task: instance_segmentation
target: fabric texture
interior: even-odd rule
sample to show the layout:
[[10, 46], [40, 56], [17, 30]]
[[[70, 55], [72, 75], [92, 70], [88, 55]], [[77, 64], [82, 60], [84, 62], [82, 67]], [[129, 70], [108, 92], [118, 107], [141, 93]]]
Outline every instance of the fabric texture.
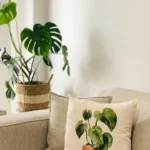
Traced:
[[150, 94], [148, 93], [141, 92], [133, 90], [120, 88], [112, 88], [114, 89], [107, 90], [102, 92], [101, 94], [104, 96], [105, 96], [109, 95], [113, 97], [112, 103], [113, 102], [127, 101], [133, 99], [137, 99], [138, 101], [137, 109], [134, 121], [134, 127], [132, 139], [132, 150], [149, 150], [150, 148], [150, 141], [149, 143], [150, 135], [150, 113], [149, 109], [150, 105]]
[[[131, 150], [131, 133], [134, 115], [135, 113], [137, 102], [136, 100], [131, 101], [122, 103], [109, 104], [97, 103], [91, 101], [79, 100], [71, 97], [69, 101], [66, 129], [65, 142], [65, 150], [73, 150], [82, 149], [82, 145], [83, 146], [90, 143], [91, 145], [94, 144], [94, 146], [92, 147], [98, 148], [97, 145], [101, 147], [110, 147], [107, 149], [112, 150]], [[86, 137], [86, 129], [88, 133], [88, 140]], [[92, 139], [93, 143], [88, 141], [91, 141]], [[91, 123], [88, 123], [88, 119], [89, 121]], [[87, 118], [89, 117], [90, 119]]]
[[48, 120], [49, 112], [47, 111], [42, 111], [37, 111], [25, 113], [21, 113], [17, 115], [11, 115], [1, 116], [0, 119], [0, 150], [44, 150], [47, 146], [47, 141], [46, 143], [47, 138], [48, 126], [49, 118]]
[[[48, 135], [48, 139], [47, 139], [49, 147], [50, 150], [60, 150], [64, 149], [64, 143], [66, 127], [66, 120], [68, 107], [69, 99], [66, 97], [61, 96], [54, 93], [52, 93], [51, 96], [51, 105], [50, 110], [51, 108], [50, 119]], [[105, 97], [101, 97], [89, 98], [85, 98], [86, 101], [93, 101], [101, 103], [110, 103], [112, 98], [109, 96]], [[57, 140], [57, 145], [56, 143]]]
[[49, 119], [49, 109], [45, 109], [47, 110], [40, 110], [36, 111], [24, 112], [13, 115], [9, 115], [1, 116], [0, 119], [0, 127], [13, 126], [11, 125], [21, 124], [29, 122], [32, 122], [41, 120], [45, 120]]

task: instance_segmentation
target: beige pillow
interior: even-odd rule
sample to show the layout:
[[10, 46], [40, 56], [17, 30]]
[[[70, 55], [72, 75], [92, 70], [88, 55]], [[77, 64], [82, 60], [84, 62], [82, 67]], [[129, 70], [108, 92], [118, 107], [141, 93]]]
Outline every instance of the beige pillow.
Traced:
[[136, 108], [137, 102], [136, 100], [122, 103], [104, 104], [97, 103], [90, 101], [80, 100], [70, 97], [67, 116], [66, 132], [65, 137], [65, 150], [99, 150], [131, 150], [131, 132], [133, 121], [134, 115]]
[[[49, 149], [52, 150], [60, 150], [64, 149], [65, 130], [66, 126], [66, 120], [68, 107], [69, 99], [66, 97], [61, 96], [54, 93], [52, 93], [51, 96], [51, 108], [50, 119], [48, 135], [48, 141]], [[110, 103], [112, 98], [108, 96], [106, 97], [102, 97], [86, 98], [83, 100], [90, 101], [94, 101], [100, 103]]]

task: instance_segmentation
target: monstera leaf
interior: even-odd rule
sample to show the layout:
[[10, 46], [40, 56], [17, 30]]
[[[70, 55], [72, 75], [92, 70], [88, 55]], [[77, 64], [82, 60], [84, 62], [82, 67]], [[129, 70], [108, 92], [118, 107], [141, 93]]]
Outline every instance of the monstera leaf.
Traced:
[[111, 134], [106, 132], [103, 134], [103, 142], [104, 142], [101, 146], [100, 144], [99, 150], [107, 150], [111, 147], [113, 142], [113, 138]]
[[52, 48], [52, 41], [50, 37], [48, 32], [46, 32], [43, 26], [39, 24], [35, 24], [33, 28], [33, 31], [27, 28], [26, 28], [22, 31], [20, 35], [21, 37], [21, 41], [24, 42], [24, 45], [27, 50], [32, 53], [39, 56], [44, 56], [48, 54], [50, 49]]
[[92, 117], [92, 113], [91, 110], [89, 110], [85, 109], [83, 112], [83, 116], [84, 120], [88, 120]]
[[103, 139], [102, 130], [99, 126], [94, 126], [88, 130], [88, 135], [93, 142], [95, 144], [96, 148], [101, 147], [99, 146], [103, 144]]
[[57, 24], [55, 24], [51, 22], [47, 22], [44, 26], [45, 27], [45, 31], [49, 33], [50, 38], [52, 42], [52, 46], [51, 49], [50, 49], [52, 53], [57, 53], [61, 50], [62, 44], [62, 37], [60, 31], [56, 25]]
[[10, 0], [0, 8], [0, 25], [7, 24], [14, 19], [15, 19], [16, 15], [17, 15], [16, 8], [16, 3], [12, 2], [10, 1], [12, 0]]
[[102, 112], [102, 114], [100, 118], [101, 121], [109, 127], [110, 131], [113, 131], [114, 127], [115, 128], [117, 121], [117, 116], [113, 109], [109, 108], [104, 108]]

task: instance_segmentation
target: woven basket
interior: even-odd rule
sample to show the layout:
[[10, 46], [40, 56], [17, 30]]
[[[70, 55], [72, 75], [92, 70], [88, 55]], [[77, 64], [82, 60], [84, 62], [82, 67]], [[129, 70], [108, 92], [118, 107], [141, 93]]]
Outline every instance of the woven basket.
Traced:
[[17, 102], [19, 106], [19, 109], [22, 111], [26, 111], [37, 110], [49, 108], [48, 107], [50, 99], [50, 84], [42, 82], [39, 84], [34, 85], [22, 84], [18, 84], [17, 82], [16, 87], [16, 94]]

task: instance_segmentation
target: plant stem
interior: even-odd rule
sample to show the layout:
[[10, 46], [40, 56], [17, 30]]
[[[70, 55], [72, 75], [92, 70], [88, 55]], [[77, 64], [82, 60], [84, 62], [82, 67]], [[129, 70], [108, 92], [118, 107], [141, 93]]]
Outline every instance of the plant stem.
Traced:
[[[28, 80], [29, 78], [27, 74], [23, 68], [21, 68], [21, 67], [17, 61], [16, 62], [15, 58], [12, 58], [12, 59], [16, 64], [22, 72], [24, 72], [25, 75]], [[5, 53], [9, 55], [7, 52]]]
[[98, 120], [96, 120], [95, 125], [96, 126], [97, 126]]
[[27, 63], [36, 56], [33, 56], [29, 58], [26, 62]]
[[[91, 127], [89, 119], [88, 120], [89, 127], [91, 130]], [[91, 140], [92, 145], [93, 145], [93, 141]]]
[[[16, 22], [16, 26], [17, 36], [19, 48], [20, 53], [22, 56], [21, 46], [19, 38], [19, 34], [18, 27], [17, 20], [15, 20]], [[22, 74], [23, 84], [25, 80], [24, 81], [23, 71], [22, 70]], [[22, 68], [22, 61], [20, 56], [21, 70]]]
[[88, 134], [86, 129], [86, 136], [87, 144], [90, 144], [88, 140]]
[[31, 57], [33, 58], [31, 65], [31, 68], [30, 70], [31, 72], [34, 64], [35, 56]]
[[22, 54], [21, 51], [21, 46], [19, 38], [19, 34], [18, 27], [17, 20], [15, 20], [16, 24], [16, 30], [17, 28], [16, 32], [17, 30], [17, 36], [19, 48], [21, 54]]
[[90, 122], [88, 118], [89, 129], [90, 128], [91, 130]]
[[13, 59], [20, 69], [24, 74], [29, 81], [30, 79], [29, 77], [23, 68], [17, 63], [18, 62]]
[[18, 50], [14, 41], [14, 40], [11, 30], [10, 24], [8, 22], [8, 26], [10, 35], [11, 40], [16, 52], [20, 55], [19, 51]]
[[[35, 57], [36, 56], [32, 57], [33, 59], [31, 64], [30, 75], [31, 77], [33, 68]], [[33, 80], [36, 72], [36, 68], [35, 71], [34, 70], [33, 75], [31, 79], [31, 83]]]
[[42, 60], [43, 59], [40, 59], [36, 67], [31, 79], [31, 83], [33, 81], [35, 74], [37, 71], [37, 69], [39, 65]]
[[[28, 71], [28, 73], [30, 73], [28, 66], [26, 65], [24, 57], [22, 56], [22, 54], [21, 54], [21, 46], [20, 46], [20, 52], [18, 51], [16, 44], [15, 45], [14, 39], [11, 30], [10, 24], [8, 23], [8, 29], [9, 29], [10, 37], [14, 48], [16, 52], [22, 58], [20, 59], [21, 66], [17, 63], [19, 65], [20, 70], [25, 74], [26, 77], [27, 77], [28, 81], [30, 81], [30, 79], [22, 67], [21, 67], [24, 66], [24, 68]], [[22, 62], [22, 60], [24, 61]], [[15, 62], [16, 62], [16, 61]], [[24, 63], [23, 62], [24, 62]]]

